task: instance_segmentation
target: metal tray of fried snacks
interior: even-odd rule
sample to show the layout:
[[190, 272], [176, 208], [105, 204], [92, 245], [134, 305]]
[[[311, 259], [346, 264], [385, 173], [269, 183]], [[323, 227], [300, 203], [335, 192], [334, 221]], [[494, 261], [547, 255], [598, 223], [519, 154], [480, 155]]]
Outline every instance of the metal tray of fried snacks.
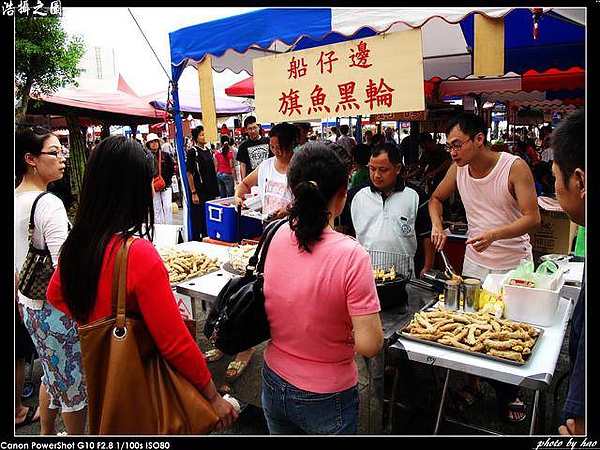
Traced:
[[398, 331], [401, 337], [415, 341], [501, 362], [520, 366], [526, 364], [535, 351], [537, 343], [545, 330], [526, 323], [498, 318], [490, 314], [451, 311], [438, 306], [424, 308], [415, 313], [408, 325]]

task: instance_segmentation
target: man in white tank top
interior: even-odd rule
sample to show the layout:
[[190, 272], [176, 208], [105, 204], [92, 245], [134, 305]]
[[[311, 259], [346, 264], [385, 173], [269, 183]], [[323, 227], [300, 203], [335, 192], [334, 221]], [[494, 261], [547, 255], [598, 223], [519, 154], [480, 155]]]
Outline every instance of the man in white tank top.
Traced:
[[[444, 178], [430, 197], [429, 208], [432, 225], [431, 240], [437, 251], [443, 249], [446, 239], [443, 227], [443, 203], [457, 188], [465, 209], [469, 228], [462, 273], [463, 277], [475, 277], [483, 281], [489, 273], [505, 273], [517, 267], [522, 259], [534, 260], [529, 235], [539, 227], [541, 220], [532, 172], [526, 162], [515, 155], [491, 150], [486, 141], [487, 128], [482, 118], [470, 113], [463, 113], [449, 121], [446, 132], [446, 148], [450, 153], [453, 161]], [[518, 386], [495, 382], [493, 384], [499, 402], [505, 406], [504, 418], [512, 422], [519, 422], [525, 419], [525, 406], [518, 396]], [[469, 383], [458, 395], [459, 410], [468, 407], [481, 397], [478, 377], [471, 377]]]

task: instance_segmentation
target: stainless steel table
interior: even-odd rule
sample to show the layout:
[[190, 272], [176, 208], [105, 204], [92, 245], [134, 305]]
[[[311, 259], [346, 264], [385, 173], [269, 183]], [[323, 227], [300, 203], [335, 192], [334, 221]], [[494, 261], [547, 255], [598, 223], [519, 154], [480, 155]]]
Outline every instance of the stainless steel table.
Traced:
[[530, 427], [530, 434], [535, 434], [535, 424], [540, 405], [540, 393], [544, 394], [549, 389], [558, 359], [571, 313], [572, 303], [569, 299], [560, 298], [553, 325], [548, 327], [539, 327], [544, 330], [530, 359], [524, 365], [516, 365], [461, 352], [452, 349], [400, 337], [389, 348], [390, 355], [446, 369], [444, 385], [438, 408], [434, 434], [437, 434], [443, 417], [443, 410], [448, 390], [448, 384], [451, 371], [457, 371], [492, 379], [518, 386], [535, 391], [533, 410]]
[[[175, 286], [176, 292], [180, 294], [186, 295], [192, 298], [193, 317], [197, 319], [196, 312], [196, 301], [200, 301], [203, 310], [206, 310], [207, 303], [210, 304], [216, 300], [218, 294], [221, 289], [233, 275], [225, 270], [221, 269], [220, 270], [204, 275], [186, 280], [180, 283]], [[203, 253], [212, 258], [216, 258], [223, 263], [229, 260], [228, 252], [230, 247], [221, 245], [195, 241], [188, 241], [175, 246], [177, 249]]]

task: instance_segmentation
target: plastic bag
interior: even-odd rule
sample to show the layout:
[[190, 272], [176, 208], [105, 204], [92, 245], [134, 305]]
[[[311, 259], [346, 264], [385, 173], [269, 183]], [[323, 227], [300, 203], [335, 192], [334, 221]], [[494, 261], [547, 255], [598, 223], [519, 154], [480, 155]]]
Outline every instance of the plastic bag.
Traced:
[[508, 284], [513, 285], [524, 287], [538, 287], [539, 281], [539, 276], [535, 273], [534, 268], [534, 264], [530, 261], [525, 259], [521, 259], [519, 266], [512, 271], [508, 280]]
[[509, 273], [508, 281], [507, 284], [525, 287], [530, 287], [543, 289], [554, 290], [558, 279], [561, 273], [557, 264], [552, 261], [546, 261], [539, 265], [535, 271], [533, 262], [525, 259], [522, 259], [518, 267]]
[[559, 267], [554, 261], [549, 260], [541, 263], [536, 270], [536, 274], [538, 277], [538, 283], [537, 287], [542, 289], [555, 290], [558, 279], [562, 272]]

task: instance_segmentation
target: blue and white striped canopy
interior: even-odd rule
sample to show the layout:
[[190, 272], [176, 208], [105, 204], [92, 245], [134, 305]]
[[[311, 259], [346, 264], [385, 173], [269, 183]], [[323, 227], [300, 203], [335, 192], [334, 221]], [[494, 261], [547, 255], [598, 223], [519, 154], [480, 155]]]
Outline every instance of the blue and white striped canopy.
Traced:
[[[478, 9], [461, 7], [431, 8], [268, 8], [184, 28], [170, 33], [171, 62], [174, 79], [178, 79], [184, 68], [202, 61], [206, 55], [211, 55], [213, 69], [220, 72], [228, 68], [237, 73], [244, 71], [252, 75], [252, 59], [270, 54], [303, 49], [347, 40], [421, 27], [423, 34], [424, 74], [426, 80], [436, 77], [446, 79], [452, 76], [462, 78], [472, 74], [472, 59], [474, 39], [474, 14], [481, 14], [493, 18], [503, 17], [505, 21], [505, 72], [521, 74], [532, 68], [540, 72], [553, 68], [565, 70], [571, 67], [585, 67], [585, 8], [540, 8], [537, 39], [534, 38], [534, 14], [531, 8], [501, 8], [483, 7]], [[401, 64], [402, 52], [399, 48], [398, 59]]]

